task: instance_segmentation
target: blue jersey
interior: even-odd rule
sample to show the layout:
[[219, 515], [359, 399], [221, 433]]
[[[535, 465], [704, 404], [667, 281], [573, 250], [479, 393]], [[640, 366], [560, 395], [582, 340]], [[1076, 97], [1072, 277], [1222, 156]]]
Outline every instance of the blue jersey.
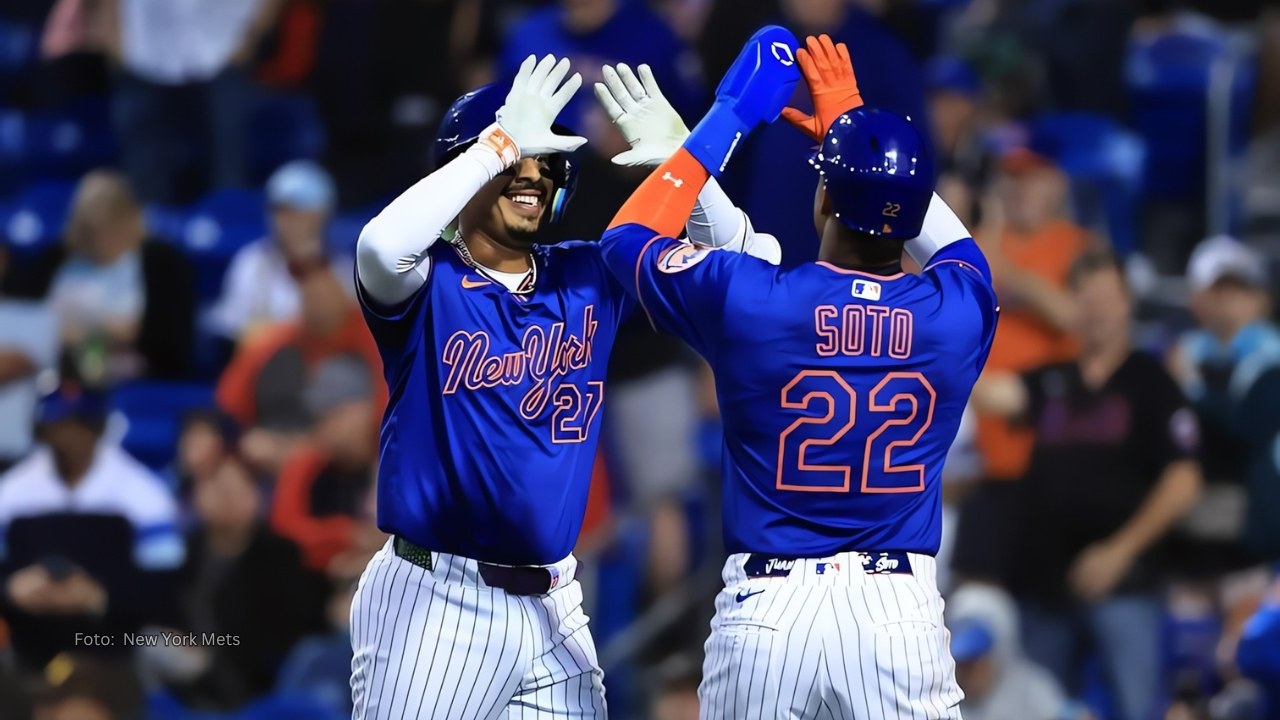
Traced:
[[414, 297], [392, 308], [382, 308], [361, 295], [363, 313], [379, 347], [390, 394], [381, 429], [377, 497], [379, 527], [428, 549], [500, 564], [552, 564], [567, 556], [575, 544], [583, 521], [601, 420], [605, 376], [615, 331], [630, 302], [603, 266], [597, 243], [571, 242], [535, 250], [536, 282], [531, 294], [516, 295], [472, 269], [449, 243], [437, 242], [430, 249], [430, 276]]
[[713, 368], [724, 427], [723, 483], [725, 540], [728, 552], [756, 552], [783, 557], [819, 557], [842, 551], [901, 551], [937, 554], [941, 532], [940, 474], [969, 395], [988, 354], [998, 313], [986, 260], [970, 238], [941, 250], [921, 275], [873, 276], [815, 262], [785, 271], [751, 257], [661, 238], [633, 223], [612, 230], [601, 240], [606, 261], [618, 279], [633, 283], [639, 302], [656, 326], [687, 340]]

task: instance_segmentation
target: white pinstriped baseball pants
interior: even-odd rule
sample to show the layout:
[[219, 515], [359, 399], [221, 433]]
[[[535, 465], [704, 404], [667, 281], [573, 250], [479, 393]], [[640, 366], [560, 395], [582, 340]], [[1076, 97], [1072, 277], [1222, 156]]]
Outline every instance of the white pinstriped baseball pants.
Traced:
[[371, 560], [360, 581], [351, 609], [353, 720], [585, 719], [606, 717], [603, 678], [583, 609], [581, 586], [572, 578], [576, 562], [571, 558], [556, 564], [562, 581], [545, 596], [521, 597], [485, 585], [475, 560], [435, 552], [432, 572], [395, 556], [390, 540]]
[[702, 720], [797, 719], [832, 718], [842, 720], [959, 720], [963, 694], [955, 680], [955, 666], [949, 650], [949, 634], [943, 623], [943, 601], [936, 587], [936, 561], [930, 556], [909, 554], [913, 574], [866, 575], [857, 553], [843, 553], [827, 558], [796, 560], [787, 577], [748, 578], [743, 569], [747, 554], [731, 555], [723, 570], [725, 589], [718, 594], [699, 692]]

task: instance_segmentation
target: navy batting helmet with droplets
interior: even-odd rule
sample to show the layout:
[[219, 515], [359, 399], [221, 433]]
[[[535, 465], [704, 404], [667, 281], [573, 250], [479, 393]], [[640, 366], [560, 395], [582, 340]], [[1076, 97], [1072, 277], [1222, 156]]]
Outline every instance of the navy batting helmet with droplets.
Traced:
[[[509, 88], [496, 84], [489, 84], [462, 95], [446, 110], [436, 135], [433, 151], [434, 166], [438, 168], [449, 162], [475, 142], [485, 128], [495, 122], [497, 112], [504, 103]], [[550, 208], [549, 221], [556, 222], [560, 220], [576, 186], [577, 168], [569, 157], [562, 155], [554, 155], [547, 158], [555, 188]], [[566, 128], [555, 124], [552, 129], [562, 134], [574, 134]]]
[[822, 176], [835, 216], [846, 226], [861, 233], [888, 238], [908, 240], [919, 236], [934, 187], [934, 169], [928, 140], [905, 119], [888, 111], [860, 107], [843, 114], [832, 123], [817, 153], [809, 160]]

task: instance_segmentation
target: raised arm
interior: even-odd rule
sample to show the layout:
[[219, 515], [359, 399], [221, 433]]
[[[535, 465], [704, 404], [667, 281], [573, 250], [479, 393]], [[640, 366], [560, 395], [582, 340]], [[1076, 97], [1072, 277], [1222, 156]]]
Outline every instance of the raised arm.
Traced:
[[[612, 159], [615, 164], [626, 166], [656, 166], [671, 157], [689, 136], [688, 128], [662, 93], [648, 65], [640, 65], [635, 72], [626, 64], [602, 67], [603, 82], [595, 84], [595, 93], [608, 115], [632, 146]], [[714, 178], [709, 178], [698, 193], [686, 225], [689, 238], [694, 243], [749, 254], [776, 265], [780, 262], [781, 248], [773, 235], [755, 232], [747, 215], [732, 202]]]
[[582, 83], [578, 73], [569, 76], [569, 61], [548, 55], [538, 62], [532, 55], [523, 62], [503, 105], [497, 112], [494, 124], [483, 130], [472, 147], [404, 192], [364, 227], [357, 245], [357, 274], [364, 291], [375, 301], [391, 306], [407, 300], [425, 283], [429, 273], [427, 250], [444, 232], [480, 188], [525, 155], [572, 151], [585, 142], [582, 137], [554, 135], [550, 125]]
[[746, 274], [764, 284], [775, 269], [751, 258], [673, 239], [688, 220], [707, 181], [723, 172], [742, 139], [755, 127], [775, 119], [799, 78], [793, 64], [795, 38], [783, 28], [771, 26], [754, 35], [717, 89], [715, 104], [676, 151], [649, 176], [619, 210], [601, 240], [602, 255], [610, 272], [635, 296], [654, 325], [681, 337], [713, 363], [729, 282]]
[[484, 131], [477, 143], [449, 162], [416, 183], [394, 200], [364, 227], [358, 240], [356, 256], [358, 277], [364, 292], [379, 303], [393, 305], [408, 299], [425, 283], [429, 273], [428, 250], [454, 220], [477, 191], [518, 159], [518, 148], [496, 122]]

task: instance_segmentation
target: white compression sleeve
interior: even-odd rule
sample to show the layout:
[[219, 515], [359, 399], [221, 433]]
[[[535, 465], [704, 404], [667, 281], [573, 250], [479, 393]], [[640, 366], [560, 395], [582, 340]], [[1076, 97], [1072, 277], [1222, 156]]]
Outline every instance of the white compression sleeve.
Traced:
[[749, 218], [744, 211], [734, 205], [715, 179], [711, 177], [701, 190], [686, 226], [690, 240], [695, 243], [717, 247], [734, 252], [741, 252], [764, 260], [774, 265], [780, 265], [781, 247], [776, 238], [768, 234], [755, 232]]
[[747, 237], [752, 231], [750, 222], [744, 212], [735, 206], [714, 178], [710, 178], [701, 190], [686, 226], [690, 240], [698, 244], [719, 247], [734, 245], [733, 249], [740, 250]]
[[952, 243], [971, 237], [970, 233], [953, 211], [940, 196], [934, 193], [927, 209], [920, 236], [905, 243], [905, 250], [921, 268], [926, 268], [934, 254]]
[[[427, 279], [429, 266], [426, 252], [481, 187], [500, 173], [510, 164], [509, 155], [501, 155], [485, 142], [478, 142], [456, 158], [418, 182], [395, 199], [363, 228], [357, 244], [357, 273], [363, 289], [377, 302], [390, 305], [404, 301], [420, 288]], [[486, 137], [491, 130], [485, 130], [481, 137]]]

